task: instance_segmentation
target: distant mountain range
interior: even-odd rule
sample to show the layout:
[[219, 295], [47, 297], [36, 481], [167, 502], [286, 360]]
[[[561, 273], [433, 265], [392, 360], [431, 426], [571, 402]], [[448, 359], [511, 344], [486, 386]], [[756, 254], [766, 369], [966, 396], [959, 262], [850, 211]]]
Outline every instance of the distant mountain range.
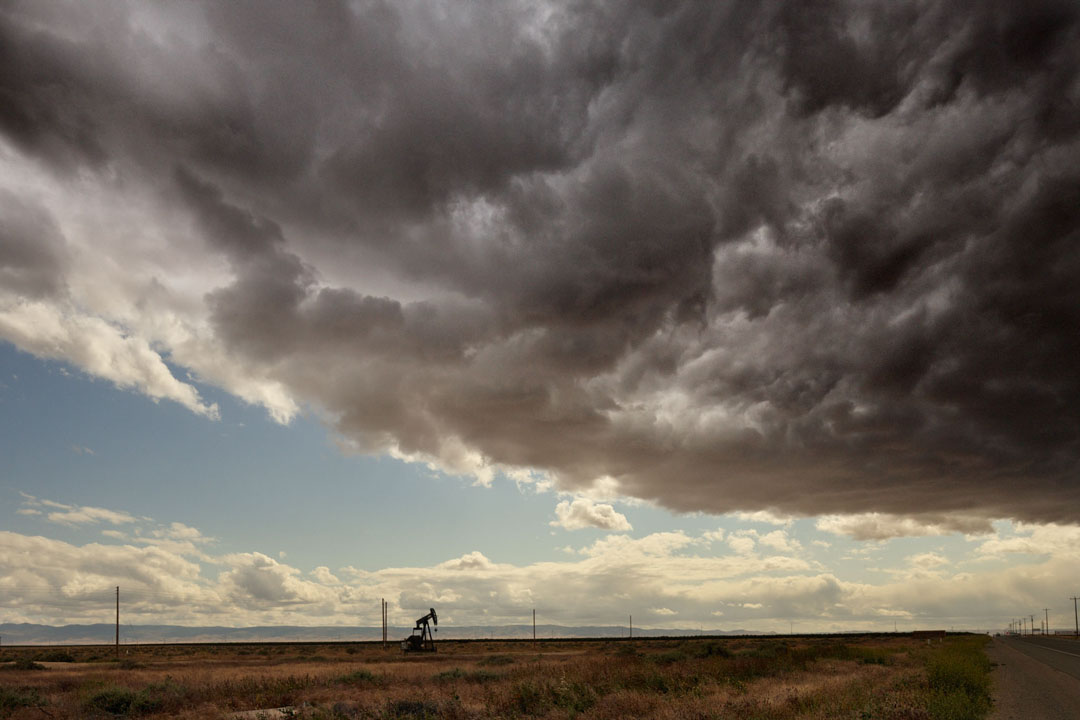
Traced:
[[[175, 643], [376, 641], [381, 639], [381, 627], [347, 626], [315, 626], [197, 627], [166, 625], [122, 625], [120, 629], [120, 644]], [[112, 644], [115, 640], [115, 625], [101, 624], [55, 626], [20, 623], [0, 623], [0, 646], [17, 645]], [[500, 626], [443, 626], [438, 629], [437, 640], [476, 639], [529, 639], [533, 637], [531, 625], [504, 625]], [[578, 626], [536, 625], [537, 639], [606, 638], [621, 638], [630, 636], [627, 626]], [[763, 634], [748, 631], [641, 629], [634, 627], [634, 637], [713, 635], [750, 635]], [[412, 627], [390, 627], [388, 633], [392, 640], [399, 640], [411, 633]]]

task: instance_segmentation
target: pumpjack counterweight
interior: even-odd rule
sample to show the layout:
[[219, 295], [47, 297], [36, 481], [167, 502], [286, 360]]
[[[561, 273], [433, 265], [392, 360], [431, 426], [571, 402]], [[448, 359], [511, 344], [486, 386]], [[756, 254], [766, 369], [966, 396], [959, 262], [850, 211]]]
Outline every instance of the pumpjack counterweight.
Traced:
[[433, 633], [438, 629], [430, 627], [429, 623], [437, 626], [437, 615], [434, 608], [430, 608], [428, 614], [416, 620], [415, 626], [410, 636], [401, 641], [401, 647], [404, 653], [417, 652], [436, 652]]

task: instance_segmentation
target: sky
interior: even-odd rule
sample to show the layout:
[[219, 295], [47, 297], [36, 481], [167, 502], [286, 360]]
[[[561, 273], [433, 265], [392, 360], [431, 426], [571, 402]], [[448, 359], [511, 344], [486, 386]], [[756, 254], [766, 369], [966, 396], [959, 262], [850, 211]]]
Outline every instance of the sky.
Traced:
[[380, 597], [404, 625], [434, 605], [449, 624], [527, 623], [604, 624], [769, 631], [1001, 627], [1048, 607], [1053, 627], [1066, 627], [1080, 558], [1080, 5], [1068, 1], [526, 2], [131, 3], [15, 1], [0, 7], [0, 622], [109, 622], [113, 588], [121, 586], [130, 623], [203, 625], [378, 625]]

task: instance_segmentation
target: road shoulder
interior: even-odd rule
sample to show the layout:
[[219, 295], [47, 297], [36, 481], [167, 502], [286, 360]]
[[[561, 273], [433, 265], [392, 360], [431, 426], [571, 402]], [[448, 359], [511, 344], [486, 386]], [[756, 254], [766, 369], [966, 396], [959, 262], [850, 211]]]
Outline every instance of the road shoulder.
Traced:
[[989, 720], [1030, 720], [1035, 717], [1044, 720], [1075, 720], [1080, 717], [1080, 681], [996, 640], [987, 649], [989, 658], [996, 666], [992, 673], [995, 705]]

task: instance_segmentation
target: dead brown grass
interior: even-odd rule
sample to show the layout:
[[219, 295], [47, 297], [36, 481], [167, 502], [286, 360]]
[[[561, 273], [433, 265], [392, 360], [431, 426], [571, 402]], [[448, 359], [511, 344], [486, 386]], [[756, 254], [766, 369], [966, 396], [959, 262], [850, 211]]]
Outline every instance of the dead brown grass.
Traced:
[[[849, 717], [912, 720], [925, 717], [924, 651], [918, 643], [902, 637], [881, 636], [857, 638], [637, 640], [630, 642], [483, 643], [445, 642], [435, 656], [407, 657], [374, 645], [157, 646], [129, 648], [119, 664], [100, 648], [67, 648], [76, 663], [45, 662], [47, 670], [6, 670], [0, 673], [0, 718], [94, 718], [127, 717], [227, 718], [238, 712], [291, 706], [300, 718], [599, 718], [732, 718], [764, 720]], [[6, 650], [29, 657], [42, 650]]]

